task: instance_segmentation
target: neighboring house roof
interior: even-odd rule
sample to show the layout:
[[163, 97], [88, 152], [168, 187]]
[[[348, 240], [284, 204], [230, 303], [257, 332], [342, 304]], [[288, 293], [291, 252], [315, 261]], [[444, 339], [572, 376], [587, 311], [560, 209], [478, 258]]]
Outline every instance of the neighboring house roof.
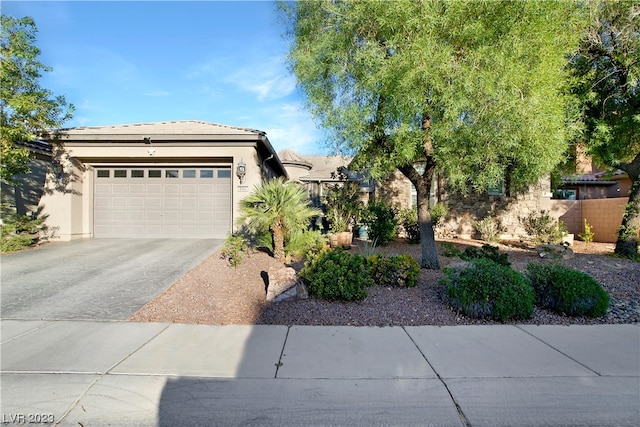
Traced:
[[17, 143], [17, 144], [26, 148], [33, 152], [47, 156], [51, 157], [52, 153], [52, 149], [51, 145], [46, 142], [37, 140], [31, 141], [22, 141]]
[[257, 148], [261, 156], [266, 159], [273, 155], [272, 159], [276, 164], [276, 168], [286, 176], [286, 171], [267, 137], [265, 132], [259, 130], [200, 121], [164, 121], [158, 122], [103, 126], [79, 127], [59, 130], [51, 141], [59, 141], [63, 143], [86, 143], [90, 144], [101, 143], [125, 144], [146, 142], [163, 144], [164, 143], [223, 143], [228, 144], [257, 143]]
[[576, 175], [562, 177], [563, 185], [602, 185], [607, 186], [617, 184], [618, 182], [614, 180], [609, 180], [601, 179], [605, 176], [609, 176], [602, 172], [595, 173]]
[[302, 167], [310, 170], [313, 166], [313, 164], [306, 160], [302, 157], [293, 151], [288, 149], [286, 149], [279, 152], [278, 156], [284, 165], [289, 165]]
[[338, 181], [340, 180], [336, 172], [341, 168], [346, 168], [349, 164], [352, 158], [340, 156], [329, 156], [313, 155], [311, 156], [305, 156], [305, 159], [312, 164], [312, 168], [307, 175], [300, 177], [301, 181]]

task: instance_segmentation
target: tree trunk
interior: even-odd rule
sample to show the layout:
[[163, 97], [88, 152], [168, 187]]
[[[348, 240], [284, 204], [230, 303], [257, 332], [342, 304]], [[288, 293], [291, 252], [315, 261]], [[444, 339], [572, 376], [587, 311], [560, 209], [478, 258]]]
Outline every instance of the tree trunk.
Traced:
[[275, 223], [272, 227], [273, 238], [274, 254], [275, 259], [281, 262], [285, 262], [284, 243], [284, 233], [283, 226], [279, 223]]
[[421, 267], [431, 269], [439, 269], [440, 267], [434, 232], [429, 203], [429, 194], [435, 170], [435, 163], [431, 162], [427, 162], [424, 173], [420, 175], [413, 166], [409, 165], [399, 168], [399, 169], [413, 184], [416, 189], [417, 195], [417, 212], [420, 231], [421, 251]]
[[640, 228], [640, 178], [637, 174], [633, 174], [628, 170], [628, 174], [632, 181], [632, 187], [628, 203], [626, 206], [621, 226], [619, 230], [616, 245], [614, 252], [621, 256], [631, 258], [637, 256], [639, 252], [639, 239], [638, 235]]

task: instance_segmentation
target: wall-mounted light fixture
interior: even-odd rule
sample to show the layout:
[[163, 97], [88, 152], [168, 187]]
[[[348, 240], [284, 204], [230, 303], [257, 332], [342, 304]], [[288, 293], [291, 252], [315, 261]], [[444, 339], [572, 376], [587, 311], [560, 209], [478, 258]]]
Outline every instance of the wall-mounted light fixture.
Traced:
[[63, 180], [64, 176], [64, 170], [62, 164], [57, 159], [53, 159], [51, 163], [51, 171], [53, 175], [56, 180], [61, 182]]
[[246, 174], [246, 165], [243, 161], [242, 159], [237, 163], [236, 173], [240, 181], [240, 184], [243, 184], [243, 179]]

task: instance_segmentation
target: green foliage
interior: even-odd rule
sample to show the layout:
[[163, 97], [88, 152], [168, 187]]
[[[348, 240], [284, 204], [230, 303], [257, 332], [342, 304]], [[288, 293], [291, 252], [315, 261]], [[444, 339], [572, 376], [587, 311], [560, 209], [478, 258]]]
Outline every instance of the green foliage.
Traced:
[[420, 270], [420, 265], [411, 255], [402, 254], [391, 256], [375, 255], [367, 259], [367, 268], [375, 284], [388, 287], [412, 287], [416, 286]]
[[225, 240], [221, 253], [222, 258], [226, 259], [232, 267], [236, 267], [240, 265], [248, 249], [247, 239], [242, 234], [236, 233], [230, 233]]
[[527, 217], [519, 217], [519, 220], [528, 235], [532, 237], [533, 242], [537, 244], [543, 243], [558, 244], [562, 242], [562, 238], [567, 234], [567, 229], [566, 224], [562, 221], [557, 221], [546, 211], [544, 210], [539, 213], [531, 212]]
[[440, 245], [440, 249], [444, 257], [455, 257], [460, 256], [461, 252], [459, 249], [455, 248], [453, 244], [449, 242], [442, 242], [438, 245]]
[[586, 218], [584, 218], [584, 232], [578, 234], [578, 237], [582, 240], [587, 244], [593, 242], [593, 239], [595, 235], [590, 224], [588, 223]]
[[11, 207], [4, 203], [1, 208], [2, 214], [2, 222], [0, 226], [1, 241], [0, 242], [0, 251], [5, 252], [17, 251], [28, 247], [38, 242], [40, 236], [40, 232], [44, 230], [44, 218], [33, 215], [20, 215], [12, 211]]
[[633, 184], [629, 202], [633, 209], [625, 211], [616, 243], [615, 253], [624, 257], [637, 258], [640, 254], [638, 231], [640, 224], [640, 18], [640, 6], [637, 1], [595, 1], [586, 3], [590, 8], [590, 21], [577, 50], [573, 54], [569, 63], [571, 74], [570, 84], [572, 92], [579, 97], [583, 132], [576, 140], [585, 145], [588, 153], [598, 162], [614, 170], [621, 169], [627, 173]]
[[38, 80], [44, 72], [51, 72], [50, 68], [38, 61], [40, 51], [36, 46], [36, 25], [32, 18], [28, 17], [18, 19], [2, 14], [0, 26], [0, 60], [3, 64], [0, 68], [0, 180], [13, 184], [15, 175], [28, 172], [29, 151], [16, 143], [32, 140], [52, 129], [60, 128], [63, 123], [71, 118], [74, 108], [61, 96], [55, 96], [48, 90], [40, 87]]
[[482, 240], [489, 243], [494, 243], [498, 241], [501, 228], [497, 220], [489, 216], [487, 216], [481, 220], [473, 223], [473, 225], [477, 232], [480, 233]]
[[409, 243], [419, 243], [420, 239], [420, 231], [416, 209], [403, 208], [397, 211], [398, 220], [402, 227], [405, 233]]
[[479, 248], [471, 246], [466, 248], [464, 252], [459, 255], [461, 259], [468, 261], [472, 261], [476, 259], [488, 259], [498, 264], [509, 267], [511, 264], [508, 258], [508, 253], [500, 253], [498, 247], [493, 246], [488, 244], [486, 244]]
[[365, 258], [359, 254], [352, 255], [341, 248], [326, 249], [309, 258], [300, 272], [300, 276], [306, 283], [309, 293], [323, 299], [348, 301], [355, 300], [363, 300], [367, 295], [366, 287], [371, 286], [373, 283], [367, 271]]
[[369, 237], [376, 240], [379, 246], [383, 246], [389, 243], [396, 236], [398, 227], [394, 209], [388, 204], [382, 201], [378, 201], [374, 202], [370, 202], [367, 207], [367, 214], [364, 221], [368, 228]]
[[240, 223], [246, 223], [247, 229], [258, 235], [270, 232], [273, 239], [273, 252], [276, 259], [283, 261], [285, 257], [284, 245], [290, 234], [307, 228], [310, 218], [322, 214], [319, 210], [311, 206], [306, 192], [299, 184], [292, 182], [286, 182], [280, 177], [275, 179], [263, 181], [260, 186], [256, 187], [252, 193], [240, 202], [241, 215], [239, 219]]
[[447, 214], [449, 209], [447, 205], [443, 202], [438, 202], [430, 208], [430, 212], [433, 223], [435, 225], [439, 224], [444, 218]]
[[543, 307], [548, 308], [562, 315], [599, 317], [606, 314], [610, 298], [606, 292], [594, 278], [586, 273], [557, 264], [546, 264], [532, 263], [527, 266], [527, 275], [536, 293], [537, 304]]
[[334, 233], [348, 231], [349, 227], [353, 226], [362, 207], [362, 203], [360, 200], [360, 188], [356, 181], [345, 181], [331, 185], [327, 188], [324, 194], [323, 200], [326, 210], [326, 215], [329, 222], [330, 230]]
[[374, 239], [369, 241], [364, 241], [362, 242], [360, 247], [359, 248], [360, 253], [366, 258], [369, 258], [377, 254], [377, 241], [378, 240]]
[[470, 265], [445, 269], [446, 276], [439, 282], [446, 287], [444, 301], [454, 309], [468, 316], [482, 318], [490, 318], [498, 321], [505, 322], [512, 319], [517, 320], [532, 318], [535, 298], [534, 290], [529, 284], [524, 276], [509, 267], [497, 264], [488, 259], [480, 258], [472, 261]]
[[[442, 172], [451, 187], [465, 192], [469, 183], [476, 188], [486, 188], [508, 173], [512, 189], [517, 190], [549, 173], [564, 154], [571, 129], [567, 127], [570, 97], [564, 90], [566, 54], [574, 49], [580, 35], [577, 27], [579, 7], [573, 2], [520, 1], [482, 2], [420, 2], [412, 0], [380, 1], [311, 1], [281, 3], [292, 40], [289, 61], [314, 117], [329, 133], [330, 141], [345, 152], [356, 154], [352, 168], [366, 168], [374, 178], [380, 178], [397, 169], [420, 188], [430, 188], [435, 169]], [[423, 245], [423, 265], [431, 264], [436, 254], [424, 252], [436, 242]], [[422, 191], [418, 193], [419, 204], [429, 195]], [[414, 167], [419, 162], [425, 169]]]
[[319, 230], [297, 230], [289, 234], [288, 239], [285, 240], [285, 252], [288, 258], [291, 254], [292, 255], [298, 258], [304, 258], [311, 254], [319, 253], [327, 244], [327, 237]]

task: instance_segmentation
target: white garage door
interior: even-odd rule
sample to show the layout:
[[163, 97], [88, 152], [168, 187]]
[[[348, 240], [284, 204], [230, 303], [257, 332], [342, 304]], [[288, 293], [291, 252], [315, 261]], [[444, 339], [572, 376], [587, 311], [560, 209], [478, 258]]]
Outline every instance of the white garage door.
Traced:
[[95, 170], [94, 237], [137, 237], [224, 238], [231, 229], [231, 167], [100, 167]]

